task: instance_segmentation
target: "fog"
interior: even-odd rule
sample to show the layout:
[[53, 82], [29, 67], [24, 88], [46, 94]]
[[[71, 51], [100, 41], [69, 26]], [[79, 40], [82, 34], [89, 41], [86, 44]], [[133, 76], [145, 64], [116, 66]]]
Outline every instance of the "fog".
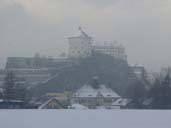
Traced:
[[125, 46], [128, 57], [128, 62], [131, 64], [139, 63], [145, 65], [145, 67], [151, 70], [157, 70], [162, 66], [167, 66], [171, 65], [171, 42], [170, 44], [171, 38], [170, 34], [171, 32], [171, 27], [170, 23], [171, 19], [171, 0], [106, 0], [102, 1], [96, 0], [74, 0], [70, 1], [66, 0], [0, 0], [0, 63], [2, 69], [5, 64], [6, 56], [32, 56], [38, 52], [42, 55], [57, 57], [61, 52], [67, 52], [67, 38], [70, 36], [76, 35], [79, 26], [82, 26], [85, 31], [91, 36], [93, 37], [94, 42], [103, 41], [112, 41], [116, 40]]

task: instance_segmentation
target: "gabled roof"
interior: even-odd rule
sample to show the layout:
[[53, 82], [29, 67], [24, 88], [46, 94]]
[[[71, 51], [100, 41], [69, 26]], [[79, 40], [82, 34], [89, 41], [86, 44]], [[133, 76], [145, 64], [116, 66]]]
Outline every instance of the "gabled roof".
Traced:
[[119, 99], [115, 101], [112, 103], [112, 106], [125, 106], [133, 100], [130, 99]]
[[97, 97], [101, 95], [103, 97], [104, 97], [119, 98], [120, 96], [115, 92], [111, 89], [106, 87], [105, 85], [100, 85], [100, 88], [99, 89], [95, 89], [90, 85], [85, 85], [77, 91], [74, 95], [74, 97]]
[[[60, 102], [58, 99], [59, 98], [52, 98], [48, 100], [37, 108], [42, 109], [48, 109], [48, 105], [53, 101], [57, 103], [56, 104], [60, 107], [58, 108], [64, 108], [64, 107]], [[51, 108], [50, 107], [50, 109], [51, 109]]]

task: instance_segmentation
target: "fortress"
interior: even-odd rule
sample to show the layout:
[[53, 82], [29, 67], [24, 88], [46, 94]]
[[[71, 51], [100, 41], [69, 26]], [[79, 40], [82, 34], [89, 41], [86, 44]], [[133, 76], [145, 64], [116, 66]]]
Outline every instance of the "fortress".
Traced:
[[79, 27], [80, 35], [79, 35], [75, 37], [70, 37], [68, 38], [69, 42], [69, 52], [68, 57], [75, 58], [81, 57], [85, 57], [90, 56], [93, 51], [98, 52], [105, 54], [106, 54], [115, 58], [117, 58], [122, 59], [126, 61], [127, 59], [127, 57], [125, 53], [125, 49], [122, 45], [118, 45], [110, 43], [105, 43], [102, 45], [93, 45], [92, 37], [87, 34], [83, 31], [81, 27]]
[[93, 44], [92, 37], [87, 34], [83, 31], [81, 27], [79, 27], [79, 35], [73, 37], [69, 37], [68, 40], [69, 47], [68, 52], [68, 56], [56, 58], [46, 57], [42, 57], [38, 54], [37, 54], [33, 57], [8, 57], [6, 65], [6, 69], [39, 69], [52, 68], [56, 68], [59, 66], [63, 65], [68, 62], [68, 59], [77, 58], [84, 58], [90, 56], [91, 56], [92, 52], [98, 52], [111, 56], [115, 58], [121, 59], [127, 61], [127, 56], [125, 52], [125, 48], [120, 44], [105, 43], [100, 45], [101, 44], [95, 45]]
[[85, 58], [89, 56], [94, 52], [99, 52], [105, 54], [106, 54], [115, 58], [121, 59], [125, 61], [127, 61], [127, 57], [125, 53], [125, 48], [121, 45], [112, 44], [106, 43], [102, 45], [94, 45], [93, 42], [92, 37], [87, 34], [87, 33], [83, 31], [81, 27], [79, 27], [79, 35], [73, 37], [69, 37], [68, 40], [69, 47], [68, 52], [68, 56], [58, 58], [42, 57], [41, 56], [37, 54], [33, 57], [8, 57], [5, 69], [0, 71], [0, 81], [3, 81], [5, 75], [8, 70], [13, 70], [16, 75], [17, 76], [25, 79], [27, 83], [33, 85], [33, 86], [54, 76], [53, 72], [56, 71], [61, 70], [61, 67], [66, 67], [70, 64], [70, 60], [76, 58]]

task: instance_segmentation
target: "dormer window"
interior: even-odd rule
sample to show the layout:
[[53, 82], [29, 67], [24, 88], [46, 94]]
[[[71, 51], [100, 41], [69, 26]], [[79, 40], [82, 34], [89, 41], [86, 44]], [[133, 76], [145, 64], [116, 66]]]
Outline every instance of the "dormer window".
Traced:
[[93, 95], [90, 94], [87, 96], [91, 97]]
[[107, 95], [109, 97], [112, 95]]

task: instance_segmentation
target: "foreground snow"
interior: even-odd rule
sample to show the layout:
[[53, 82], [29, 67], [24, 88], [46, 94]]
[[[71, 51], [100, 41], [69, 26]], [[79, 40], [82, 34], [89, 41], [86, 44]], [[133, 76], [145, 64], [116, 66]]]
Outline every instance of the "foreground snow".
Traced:
[[171, 126], [171, 111], [134, 111], [120, 110], [122, 111], [116, 110], [0, 110], [0, 128], [170, 128]]

